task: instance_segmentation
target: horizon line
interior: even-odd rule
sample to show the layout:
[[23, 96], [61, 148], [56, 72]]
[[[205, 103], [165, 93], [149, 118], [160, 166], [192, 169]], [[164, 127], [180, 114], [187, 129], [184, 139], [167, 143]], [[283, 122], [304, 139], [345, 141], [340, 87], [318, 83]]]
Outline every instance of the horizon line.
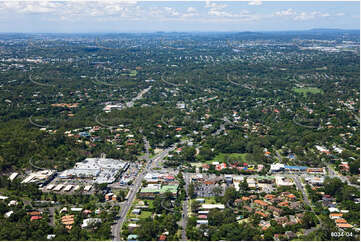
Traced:
[[85, 32], [76, 31], [68, 32], [14, 32], [0, 32], [0, 34], [145, 34], [168, 33], [245, 33], [247, 32], [252, 33], [256, 33], [279, 32], [294, 32], [317, 31], [360, 31], [360, 29], [356, 29], [352, 28], [348, 29], [342, 28], [314, 28], [310, 29], [302, 29], [294, 30], [296, 29], [280, 30], [244, 30], [222, 31], [218, 30], [210, 31], [195, 30], [189, 31], [175, 31], [177, 30], [171, 31], [156, 30], [152, 31], [105, 31], [103, 32], [99, 31], [89, 32], [91, 31]]

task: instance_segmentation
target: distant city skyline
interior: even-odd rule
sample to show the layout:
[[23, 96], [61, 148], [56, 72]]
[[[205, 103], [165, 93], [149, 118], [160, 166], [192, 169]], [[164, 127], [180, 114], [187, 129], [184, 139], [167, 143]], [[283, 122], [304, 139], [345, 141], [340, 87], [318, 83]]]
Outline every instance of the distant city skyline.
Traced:
[[317, 28], [360, 29], [360, 1], [321, 1], [317, 2], [305, 1], [297, 1], [291, 2], [281, 1], [275, 2], [255, 0], [251, 1], [145, 1], [128, 0], [119, 1], [99, 1], [69, 0], [67, 1], [0, 1], [0, 32], [51, 33], [76, 33], [141, 32], [155, 32], [159, 31], [170, 32], [223, 32], [246, 31], [272, 31], [305, 30]]

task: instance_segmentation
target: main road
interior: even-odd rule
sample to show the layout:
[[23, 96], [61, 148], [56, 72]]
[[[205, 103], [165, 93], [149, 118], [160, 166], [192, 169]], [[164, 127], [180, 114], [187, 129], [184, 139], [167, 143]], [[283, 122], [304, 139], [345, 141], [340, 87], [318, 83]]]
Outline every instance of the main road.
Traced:
[[303, 201], [310, 207], [312, 207], [312, 205], [308, 198], [307, 194], [300, 179], [298, 175], [293, 175], [292, 177], [296, 185], [297, 189], [301, 192], [303, 197]]
[[149, 86], [149, 87], [143, 90], [135, 97], [130, 101], [126, 103], [126, 107], [128, 107], [129, 108], [134, 106], [134, 102], [138, 100], [142, 99], [143, 95], [149, 91], [152, 87], [153, 86]]
[[133, 185], [130, 189], [130, 194], [127, 201], [126, 200], [119, 214], [119, 217], [117, 222], [112, 228], [113, 240], [118, 241], [120, 240], [120, 232], [122, 228], [126, 218], [128, 212], [135, 198], [137, 193], [141, 187], [144, 176], [153, 168], [158, 166], [160, 161], [162, 161], [169, 152], [174, 150], [176, 148], [176, 144], [175, 144], [168, 148], [164, 150], [153, 158], [151, 160], [149, 157], [149, 145], [148, 141], [144, 137], [146, 152], [146, 166], [143, 170], [137, 177], [133, 184]]
[[327, 164], [328, 172], [329, 176], [332, 178], [336, 177], [340, 179], [342, 182], [346, 182], [348, 184], [346, 185], [352, 186], [358, 188], [360, 188], [360, 186], [355, 184], [352, 184], [348, 178], [348, 177], [342, 175], [337, 172], [332, 168], [330, 164]]
[[188, 217], [188, 203], [189, 197], [188, 192], [189, 182], [189, 178], [187, 173], [183, 173], [185, 182], [186, 200], [184, 201], [183, 202], [182, 223], [181, 221], [182, 227], [182, 240], [185, 241], [187, 240], [186, 234], [186, 230]]

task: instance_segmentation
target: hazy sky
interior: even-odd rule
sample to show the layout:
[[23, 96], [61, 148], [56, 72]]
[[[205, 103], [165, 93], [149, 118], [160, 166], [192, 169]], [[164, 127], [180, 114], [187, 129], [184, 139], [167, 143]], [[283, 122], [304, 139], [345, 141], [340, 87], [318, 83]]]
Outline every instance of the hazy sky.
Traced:
[[260, 31], [283, 30], [301, 30], [315, 28], [327, 28], [360, 29], [360, 1], [347, 2], [343, 1], [320, 2], [302, 1], [252, 1], [149, 1], [124, 0], [110, 1], [106, 0], [98, 1], [73, 0], [65, 1], [6, 1], [0, 0], [0, 32], [143, 32], [166, 31]]

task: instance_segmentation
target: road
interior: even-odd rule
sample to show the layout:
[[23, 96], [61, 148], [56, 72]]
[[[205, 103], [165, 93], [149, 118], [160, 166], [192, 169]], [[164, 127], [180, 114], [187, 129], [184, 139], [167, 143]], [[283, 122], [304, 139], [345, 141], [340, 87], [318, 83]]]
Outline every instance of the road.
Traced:
[[225, 125], [223, 124], [221, 124], [219, 129], [214, 133], [213, 132], [212, 136], [217, 136], [221, 134], [225, 129]]
[[308, 198], [308, 196], [306, 190], [305, 190], [301, 181], [298, 175], [297, 174], [295, 175], [292, 174], [291, 176], [295, 182], [296, 186], [299, 191], [301, 191], [303, 197], [303, 201], [310, 207], [312, 211], [316, 216], [318, 219], [320, 223], [316, 226], [309, 229], [305, 229], [304, 234], [307, 235], [315, 231], [321, 227], [322, 227], [322, 220], [318, 218], [318, 217], [313, 208], [312, 204]]
[[358, 121], [359, 123], [360, 121], [360, 119], [359, 115], [355, 114], [353, 114], [354, 116]]
[[134, 102], [137, 100], [142, 99], [143, 95], [149, 91], [152, 87], [153, 86], [149, 86], [149, 87], [143, 90], [135, 97], [130, 101], [126, 103], [126, 106], [129, 108], [134, 106]]
[[42, 86], [51, 87], [55, 87], [55, 85], [48, 84], [37, 82], [32, 79], [32, 75], [30, 73], [29, 78], [29, 79], [32, 83]]
[[[113, 239], [118, 241], [119, 239], [120, 241], [120, 232], [127, 214], [135, 197], [136, 197], [136, 194], [141, 186], [141, 183], [144, 177], [147, 172], [147, 169], [144, 169], [142, 173], [138, 176], [132, 187], [130, 189], [130, 195], [127, 202], [126, 200], [122, 208], [119, 213], [119, 218], [116, 224], [112, 227], [112, 231]], [[153, 160], [149, 160], [149, 150], [150, 146], [148, 141], [144, 135], [143, 138], [145, 146], [146, 151], [145, 158], [147, 164], [147, 168], [152, 161]]]
[[312, 126], [304, 125], [296, 121], [296, 116], [294, 116], [293, 119], [293, 123], [301, 127], [315, 129], [317, 129], [321, 126], [315, 127], [317, 126]]
[[242, 127], [232, 122], [226, 117], [225, 116], [222, 120], [229, 124], [233, 126], [240, 127]]
[[282, 157], [281, 156], [277, 150], [276, 148], [275, 151], [277, 158], [280, 164], [281, 162], [282, 164]]
[[177, 87], [182, 85], [179, 84], [176, 84], [169, 82], [165, 80], [164, 80], [163, 76], [161, 76], [161, 80], [167, 84]]
[[49, 210], [50, 224], [51, 226], [55, 226], [55, 220], [54, 222], [55, 214], [55, 207], [50, 207]]
[[336, 177], [340, 179], [342, 182], [346, 182], [349, 186], [354, 186], [352, 187], [360, 188], [360, 186], [351, 183], [348, 178], [340, 174], [333, 169], [330, 164], [327, 164], [328, 172], [329, 176], [332, 178]]
[[227, 74], [227, 80], [233, 84], [239, 86], [242, 84], [238, 83], [234, 82], [229, 79], [229, 74]]
[[112, 230], [113, 240], [118, 241], [120, 240], [120, 232], [122, 228], [126, 218], [126, 216], [135, 198], [137, 193], [141, 187], [142, 185], [142, 181], [145, 175], [153, 168], [157, 167], [159, 164], [169, 152], [174, 150], [176, 148], [176, 144], [164, 150], [160, 153], [156, 155], [153, 159], [149, 159], [149, 144], [147, 140], [145, 138], [146, 156], [146, 166], [144, 170], [138, 175], [136, 179], [133, 183], [133, 185], [130, 190], [130, 194], [128, 199], [124, 204], [119, 214], [119, 218], [117, 222], [112, 228]]
[[189, 182], [189, 178], [187, 173], [183, 173], [184, 178], [185, 182], [186, 199], [183, 203], [182, 222], [181, 220], [182, 228], [182, 240], [185, 241], [187, 240], [186, 234], [186, 230], [188, 217], [188, 199], [189, 201], [188, 192]]
[[312, 205], [308, 198], [307, 194], [300, 179], [298, 175], [292, 175], [292, 177], [295, 182], [297, 189], [301, 192], [303, 197], [303, 201], [310, 207], [312, 207]]

